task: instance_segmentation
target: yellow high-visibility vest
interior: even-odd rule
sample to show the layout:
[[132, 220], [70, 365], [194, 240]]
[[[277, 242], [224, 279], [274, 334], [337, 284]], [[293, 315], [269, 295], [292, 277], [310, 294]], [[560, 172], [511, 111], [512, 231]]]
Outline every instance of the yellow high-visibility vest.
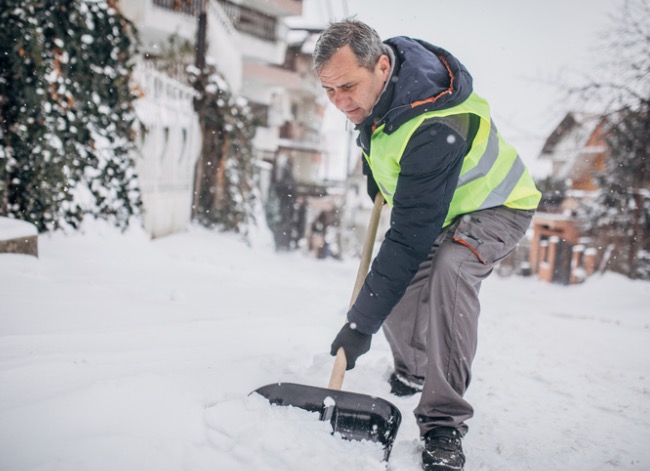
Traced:
[[517, 151], [503, 139], [491, 120], [489, 104], [473, 92], [465, 101], [451, 108], [426, 112], [406, 122], [390, 134], [384, 132], [384, 124], [375, 129], [371, 137], [370, 153], [364, 155], [371, 169], [376, 182], [386, 201], [391, 207], [400, 171], [400, 161], [404, 151], [412, 135], [425, 120], [433, 118], [440, 118], [469, 113], [477, 115], [481, 120], [468, 153], [464, 158], [458, 183], [443, 227], [448, 226], [460, 215], [483, 209], [504, 205], [513, 209], [534, 210], [542, 197], [536, 187]]

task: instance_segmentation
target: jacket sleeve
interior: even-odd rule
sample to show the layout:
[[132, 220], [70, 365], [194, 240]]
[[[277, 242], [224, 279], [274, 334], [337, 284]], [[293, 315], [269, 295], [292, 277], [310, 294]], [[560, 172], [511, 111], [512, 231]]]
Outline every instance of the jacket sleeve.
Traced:
[[465, 138], [444, 123], [425, 121], [410, 139], [400, 162], [400, 170], [391, 213], [390, 227], [353, 306], [348, 313], [348, 320], [356, 324], [362, 333], [376, 333], [393, 308], [401, 298], [416, 272], [420, 263], [425, 260], [433, 244], [440, 233], [458, 180], [464, 156], [467, 150]]
[[367, 188], [367, 194], [373, 202], [379, 190], [378, 186], [372, 175], [372, 171], [365, 158], [362, 154], [361, 158], [362, 162], [362, 173], [366, 176]]

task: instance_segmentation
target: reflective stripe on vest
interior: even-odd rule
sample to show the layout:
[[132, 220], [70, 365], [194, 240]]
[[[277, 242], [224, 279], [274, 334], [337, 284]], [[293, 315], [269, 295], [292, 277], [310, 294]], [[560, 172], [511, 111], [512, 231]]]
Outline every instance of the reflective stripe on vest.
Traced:
[[388, 134], [383, 132], [384, 126], [377, 127], [371, 138], [370, 155], [364, 155], [372, 171], [374, 177], [388, 204], [392, 207], [394, 194], [400, 170], [400, 161], [404, 151], [412, 135], [425, 120], [436, 117], [443, 117], [471, 113], [480, 117], [480, 123], [470, 149], [463, 161], [459, 179], [444, 225], [449, 225], [460, 215], [487, 208], [503, 205], [516, 209], [535, 209], [541, 197], [523, 162], [514, 148], [503, 139], [491, 120], [489, 104], [473, 92], [469, 98], [459, 105], [448, 109], [423, 113], [400, 126], [395, 132]]

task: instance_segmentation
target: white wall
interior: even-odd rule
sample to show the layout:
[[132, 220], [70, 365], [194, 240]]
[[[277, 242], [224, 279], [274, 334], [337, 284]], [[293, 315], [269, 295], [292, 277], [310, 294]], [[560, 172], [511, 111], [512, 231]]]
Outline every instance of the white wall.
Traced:
[[136, 112], [146, 129], [138, 131], [138, 154], [136, 158], [136, 168], [139, 175], [144, 207], [144, 227], [152, 237], [159, 237], [185, 229], [191, 218], [191, 212], [195, 167], [200, 152], [201, 136], [198, 118], [193, 109], [192, 104], [193, 89], [183, 85], [167, 76], [140, 64], [134, 72], [134, 78], [145, 95], [135, 103]]

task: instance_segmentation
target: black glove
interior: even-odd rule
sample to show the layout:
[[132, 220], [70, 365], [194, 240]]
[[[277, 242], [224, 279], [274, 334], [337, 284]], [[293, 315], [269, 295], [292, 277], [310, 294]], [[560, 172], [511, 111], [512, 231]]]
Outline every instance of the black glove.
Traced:
[[349, 370], [355, 367], [355, 363], [358, 357], [370, 350], [372, 335], [363, 333], [357, 330], [352, 328], [350, 323], [346, 323], [341, 329], [334, 340], [331, 346], [331, 355], [336, 356], [338, 349], [342, 347], [345, 353], [347, 365], [346, 370]]

